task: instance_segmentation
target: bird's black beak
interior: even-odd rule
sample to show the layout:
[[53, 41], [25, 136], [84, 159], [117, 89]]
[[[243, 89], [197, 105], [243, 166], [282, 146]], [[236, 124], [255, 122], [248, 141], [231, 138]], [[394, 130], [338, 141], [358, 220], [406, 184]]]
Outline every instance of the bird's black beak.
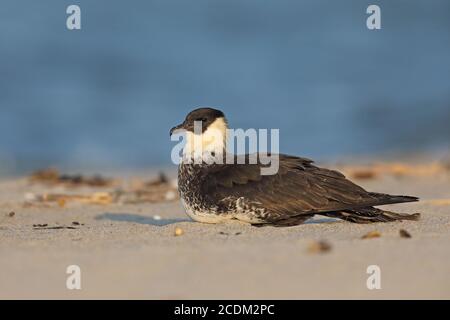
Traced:
[[173, 133], [177, 130], [183, 130], [184, 128], [184, 123], [180, 124], [172, 128], [171, 128], [170, 132], [170, 136], [172, 136]]

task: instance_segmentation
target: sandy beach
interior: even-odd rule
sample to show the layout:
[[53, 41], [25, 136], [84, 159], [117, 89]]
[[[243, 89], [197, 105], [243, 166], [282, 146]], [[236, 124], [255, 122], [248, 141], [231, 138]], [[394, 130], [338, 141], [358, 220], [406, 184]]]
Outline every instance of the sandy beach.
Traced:
[[[0, 180], [0, 258], [2, 269], [0, 276], [0, 299], [26, 298], [101, 299], [307, 299], [317, 298], [334, 299], [418, 299], [450, 299], [450, 172], [426, 166], [409, 169], [388, 170], [372, 167], [354, 174], [354, 181], [372, 191], [420, 196], [422, 202], [387, 206], [383, 208], [406, 213], [422, 212], [422, 219], [417, 222], [401, 222], [360, 225], [322, 217], [317, 217], [303, 225], [288, 228], [254, 227], [236, 222], [225, 224], [211, 225], [192, 222], [185, 214], [169, 183], [164, 197], [143, 201], [112, 201], [108, 198], [102, 203], [103, 196], [111, 194], [121, 186], [132, 189], [132, 176], [113, 186], [73, 186], [32, 182], [26, 176]], [[81, 269], [81, 290], [67, 290], [66, 285], [66, 267], [77, 264]], [[368, 265], [378, 265], [381, 271], [381, 289], [369, 290], [366, 285]], [[52, 194], [84, 194], [87, 198], [50, 198]], [[142, 180], [154, 178], [154, 173], [137, 173]], [[361, 239], [368, 232], [375, 232], [379, 237]], [[401, 228], [411, 234], [410, 238], [400, 236]], [[317, 248], [317, 240], [326, 243], [326, 248]], [[167, 173], [171, 181], [175, 176], [175, 170]]]

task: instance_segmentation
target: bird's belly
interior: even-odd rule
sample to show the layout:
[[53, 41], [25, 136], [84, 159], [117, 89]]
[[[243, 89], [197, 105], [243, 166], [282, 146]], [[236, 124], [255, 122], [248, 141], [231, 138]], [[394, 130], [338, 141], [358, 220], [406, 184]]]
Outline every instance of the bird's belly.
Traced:
[[263, 223], [266, 221], [260, 217], [258, 212], [249, 211], [247, 212], [237, 212], [234, 216], [234, 218], [240, 221], [252, 224], [258, 224]]
[[181, 202], [188, 216], [195, 221], [205, 223], [220, 223], [230, 219], [232, 216], [221, 214], [217, 212], [217, 211], [213, 209], [209, 210], [198, 208], [190, 204], [181, 196]]
[[218, 212], [216, 208], [211, 208], [207, 209], [191, 204], [185, 199], [181, 195], [181, 202], [185, 210], [187, 215], [195, 221], [206, 223], [220, 223], [234, 219], [247, 223], [254, 224], [264, 223], [264, 219], [262, 219], [260, 211], [255, 211], [248, 208], [241, 208], [239, 205], [240, 201], [238, 199], [236, 208], [227, 212]]

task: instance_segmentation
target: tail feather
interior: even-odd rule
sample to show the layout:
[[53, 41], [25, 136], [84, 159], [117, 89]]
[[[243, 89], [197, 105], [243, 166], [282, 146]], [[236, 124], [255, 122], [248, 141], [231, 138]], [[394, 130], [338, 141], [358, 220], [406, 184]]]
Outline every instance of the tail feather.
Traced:
[[420, 213], [409, 214], [399, 213], [383, 210], [377, 208], [371, 207], [367, 207], [365, 208], [356, 209], [350, 210], [346, 210], [335, 212], [329, 212], [320, 214], [326, 216], [336, 218], [355, 223], [363, 223], [386, 222], [390, 222], [398, 220], [410, 220], [417, 221], [420, 217]]
[[419, 201], [419, 198], [417, 197], [412, 196], [394, 195], [379, 193], [371, 192], [370, 194], [378, 199], [384, 204], [392, 204], [397, 203], [412, 202]]

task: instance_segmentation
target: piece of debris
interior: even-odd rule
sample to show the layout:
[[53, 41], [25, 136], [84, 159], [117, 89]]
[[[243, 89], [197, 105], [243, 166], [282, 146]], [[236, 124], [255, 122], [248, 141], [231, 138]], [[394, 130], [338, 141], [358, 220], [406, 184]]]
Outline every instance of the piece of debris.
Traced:
[[392, 163], [377, 163], [366, 166], [344, 166], [340, 168], [344, 173], [354, 178], [369, 179], [382, 175], [391, 175], [396, 177], [411, 176], [431, 176], [448, 173], [448, 169], [444, 163], [438, 162], [434, 162], [422, 164], [410, 164], [394, 162]]
[[377, 173], [374, 171], [370, 169], [361, 169], [359, 170], [355, 170], [351, 173], [351, 177], [355, 179], [364, 180], [373, 179], [377, 177]]
[[161, 220], [161, 216], [157, 215], [155, 215], [154, 214], [153, 219], [158, 221]]
[[60, 184], [64, 184], [73, 187], [79, 186], [102, 187], [106, 187], [114, 185], [117, 182], [113, 179], [105, 178], [100, 175], [95, 175], [90, 177], [86, 177], [78, 174], [76, 175], [60, 174], [58, 170], [54, 168], [49, 168], [47, 169], [39, 170], [31, 174], [28, 180], [33, 183], [42, 183], [51, 185]]
[[319, 240], [321, 241], [315, 241], [311, 243], [308, 247], [308, 252], [313, 254], [329, 252], [330, 251], [332, 247], [328, 242], [324, 240]]
[[[229, 236], [231, 234], [227, 232], [220, 231], [219, 234], [221, 235], [225, 235]], [[241, 232], [235, 232], [234, 234], [235, 236], [240, 235], [243, 233]]]
[[429, 203], [436, 206], [445, 206], [450, 205], [450, 199], [433, 199], [431, 200], [426, 200], [422, 202], [427, 203]]
[[36, 230], [51, 230], [68, 229], [77, 229], [77, 228], [69, 226], [57, 226], [49, 227], [42, 225], [43, 226], [37, 225], [36, 227], [34, 226], [32, 227]]
[[[175, 201], [178, 197], [177, 187], [167, 177], [162, 171], [157, 178], [149, 181], [142, 181], [138, 179], [133, 179], [130, 184], [118, 186], [114, 191], [102, 192], [96, 192], [92, 194], [75, 194], [51, 193], [39, 195], [30, 192], [25, 194], [25, 201], [24, 206], [30, 206], [37, 203], [56, 203], [59, 207], [64, 208], [70, 202], [77, 202], [93, 204], [103, 204], [118, 203], [122, 204], [153, 203], [167, 201]], [[33, 174], [29, 178], [31, 182], [42, 182], [51, 185], [62, 184], [66, 186], [110, 186], [115, 185], [117, 181], [110, 179], [102, 178], [101, 176], [85, 177], [81, 175], [60, 175], [56, 169], [48, 169], [38, 171]]]
[[106, 192], [97, 192], [93, 194], [87, 199], [85, 200], [89, 203], [98, 204], [109, 204], [113, 202], [113, 197], [110, 193]]
[[25, 199], [25, 201], [30, 202], [34, 201], [38, 198], [37, 197], [34, 193], [28, 192], [29, 193], [25, 193], [24, 197]]
[[145, 184], [147, 187], [152, 186], [164, 184], [167, 184], [169, 180], [168, 179], [164, 172], [160, 172], [157, 179], [149, 181], [150, 182], [145, 183]]
[[[15, 216], [15, 212], [13, 211], [10, 212], [6, 214], [2, 217], [0, 219], [0, 224], [4, 222], [7, 219], [11, 218]], [[4, 229], [2, 226], [1, 229]]]
[[184, 234], [184, 232], [182, 228], [178, 227], [176, 227], [175, 230], [174, 235], [176, 236], [180, 236]]
[[164, 173], [160, 173], [159, 177], [157, 179], [144, 182], [138, 180], [134, 180], [132, 184], [131, 190], [120, 190], [119, 200], [123, 203], [129, 203], [133, 204], [147, 202], [175, 201], [178, 197], [177, 187], [172, 184], [165, 175]]
[[97, 192], [90, 195], [86, 195], [52, 194], [47, 194], [39, 195], [35, 196], [33, 202], [56, 202], [60, 207], [65, 205], [68, 201], [76, 201], [81, 203], [96, 204], [104, 205], [109, 204], [113, 202], [113, 197], [110, 193], [106, 192]]
[[51, 182], [56, 183], [58, 180], [60, 175], [59, 174], [58, 170], [53, 168], [48, 168], [46, 169], [38, 170], [34, 172], [30, 175], [29, 180], [33, 182]]
[[76, 221], [74, 221], [73, 220], [72, 225], [78, 225], [76, 226], [80, 225], [80, 223]]
[[361, 237], [361, 239], [366, 239], [377, 238], [381, 237], [381, 233], [378, 231], [371, 231]]
[[61, 208], [65, 207], [66, 203], [66, 200], [63, 198], [62, 198], [57, 201], [57, 202], [60, 208]]
[[399, 231], [400, 237], [405, 238], [410, 238], [412, 237], [410, 233], [404, 229], [400, 229]]

